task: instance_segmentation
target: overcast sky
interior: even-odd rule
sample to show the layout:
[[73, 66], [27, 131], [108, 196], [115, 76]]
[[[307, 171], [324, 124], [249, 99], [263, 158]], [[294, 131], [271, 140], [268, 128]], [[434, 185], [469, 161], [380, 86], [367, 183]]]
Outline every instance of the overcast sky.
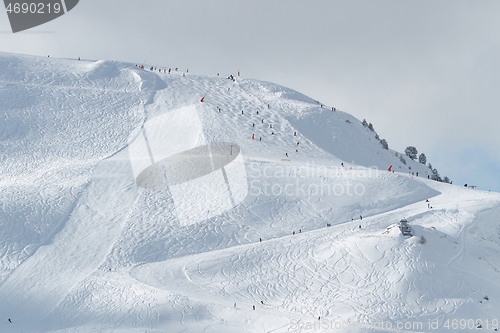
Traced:
[[147, 63], [184, 69], [201, 74], [230, 74], [240, 70], [243, 76], [277, 83], [297, 90], [327, 105], [336, 107], [373, 124], [380, 137], [388, 141], [390, 148], [402, 151], [411, 144], [424, 153], [435, 168], [458, 184], [477, 185], [480, 189], [500, 191], [500, 111], [500, 1], [420, 0], [416, 1], [298, 0], [140, 0], [80, 0], [79, 4], [67, 14], [53, 21], [22, 33], [12, 34], [6, 12], [0, 11], [0, 51], [58, 57], [118, 60], [141, 64], [147, 57]]

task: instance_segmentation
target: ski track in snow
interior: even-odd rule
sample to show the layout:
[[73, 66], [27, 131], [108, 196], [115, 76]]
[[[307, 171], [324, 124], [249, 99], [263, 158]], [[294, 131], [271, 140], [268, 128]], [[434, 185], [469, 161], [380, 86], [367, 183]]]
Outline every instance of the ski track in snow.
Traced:
[[[255, 80], [239, 78], [234, 82], [223, 77], [151, 73], [129, 65], [106, 61], [83, 62], [1, 54], [0, 63], [10, 65], [0, 76], [0, 145], [3, 151], [0, 203], [0, 313], [12, 318], [17, 331], [56, 332], [301, 332], [318, 331], [292, 325], [317, 322], [318, 315], [325, 320], [344, 322], [362, 320], [373, 322], [427, 321], [466, 318], [495, 320], [499, 303], [499, 263], [493, 259], [499, 245], [499, 195], [426, 180], [427, 167], [408, 161], [414, 171], [419, 171], [422, 178], [411, 179], [393, 152], [381, 149], [371, 133], [355, 118], [341, 111], [336, 111], [290, 89]], [[195, 103], [208, 141], [237, 142], [245, 158], [250, 192], [243, 203], [222, 215], [186, 226], [180, 225], [169, 190], [149, 191], [135, 187], [127, 147], [140, 125], [157, 116]], [[414, 230], [414, 238], [402, 237], [395, 223], [405, 216]], [[363, 189], [363, 193], [314, 193], [317, 187]], [[368, 168], [385, 170], [392, 163], [398, 174]], [[366, 328], [357, 331], [407, 331]], [[419, 244], [420, 236], [425, 236], [427, 243]], [[287, 187], [295, 189], [293, 193], [283, 193]], [[423, 201], [431, 199], [432, 209]], [[188, 192], [184, 198], [195, 200]]]

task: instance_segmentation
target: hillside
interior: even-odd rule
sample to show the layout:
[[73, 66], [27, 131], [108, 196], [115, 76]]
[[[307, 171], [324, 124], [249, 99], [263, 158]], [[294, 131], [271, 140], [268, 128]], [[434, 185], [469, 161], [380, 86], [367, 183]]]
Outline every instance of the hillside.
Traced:
[[[443, 330], [455, 320], [465, 319], [464, 331], [474, 331], [480, 319], [486, 332], [498, 327], [500, 300], [500, 261], [497, 255], [500, 244], [500, 195], [427, 180], [429, 168], [407, 158], [407, 166], [401, 163], [393, 150], [384, 150], [373, 133], [355, 117], [276, 84], [236, 76], [234, 80], [159, 69], [148, 71], [131, 64], [108, 61], [83, 61], [0, 54], [0, 164], [0, 294], [1, 332], [321, 332], [326, 325], [344, 324], [344, 332], [435, 331], [434, 322]], [[414, 237], [403, 237], [395, 224], [405, 217], [412, 227]], [[392, 164], [395, 173], [385, 171]]]

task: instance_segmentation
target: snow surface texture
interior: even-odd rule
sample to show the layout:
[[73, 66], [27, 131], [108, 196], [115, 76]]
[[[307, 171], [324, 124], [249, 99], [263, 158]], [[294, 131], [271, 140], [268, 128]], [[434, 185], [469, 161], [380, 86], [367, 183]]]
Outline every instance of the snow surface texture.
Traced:
[[[250, 79], [198, 76], [174, 71], [170, 74], [142, 70], [133, 65], [108, 61], [92, 62], [0, 54], [0, 229], [0, 332], [398, 332], [475, 331], [481, 320], [483, 331], [494, 331], [500, 319], [500, 205], [500, 195], [427, 180], [430, 169], [408, 158], [404, 166], [392, 150], [384, 150], [370, 130], [357, 119], [282, 86]], [[140, 174], [159, 161], [166, 161], [162, 187], [141, 186]], [[409, 221], [414, 237], [403, 237], [396, 225], [404, 217]], [[194, 161], [208, 154], [211, 158], [196, 170]], [[392, 164], [396, 173], [385, 171]]]

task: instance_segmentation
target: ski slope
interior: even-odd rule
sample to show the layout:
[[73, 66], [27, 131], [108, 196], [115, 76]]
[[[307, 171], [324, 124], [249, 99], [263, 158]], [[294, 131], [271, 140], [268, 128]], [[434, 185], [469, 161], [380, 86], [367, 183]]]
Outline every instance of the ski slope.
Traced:
[[[105, 61], [83, 61], [0, 54], [0, 138], [0, 314], [0, 331], [15, 332], [406, 332], [453, 331], [476, 331], [480, 320], [484, 331], [494, 331], [500, 319], [500, 262], [497, 255], [500, 243], [500, 195], [427, 180], [430, 169], [407, 158], [407, 165], [401, 163], [394, 150], [384, 150], [371, 131], [356, 118], [277, 84], [239, 77], [200, 76], [190, 73], [143, 70], [133, 64]], [[409, 221], [414, 237], [402, 237], [396, 224], [404, 217]], [[145, 170], [150, 187], [141, 185]], [[385, 171], [392, 164], [395, 173]]]

